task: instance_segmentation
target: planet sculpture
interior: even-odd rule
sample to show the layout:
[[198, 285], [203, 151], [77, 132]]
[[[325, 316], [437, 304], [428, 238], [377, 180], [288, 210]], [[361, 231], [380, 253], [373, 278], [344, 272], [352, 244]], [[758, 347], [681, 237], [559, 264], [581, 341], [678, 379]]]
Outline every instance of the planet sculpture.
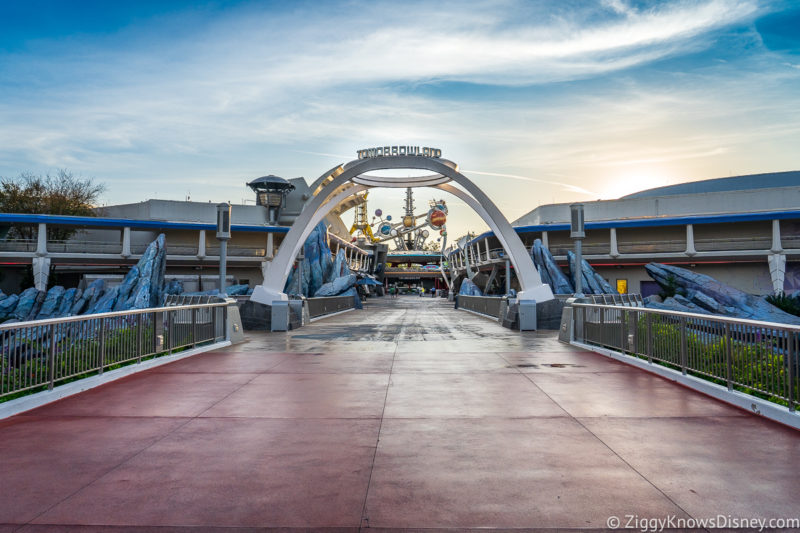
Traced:
[[434, 209], [431, 213], [429, 217], [430, 224], [434, 227], [439, 228], [445, 224], [447, 219], [446, 215], [442, 210]]

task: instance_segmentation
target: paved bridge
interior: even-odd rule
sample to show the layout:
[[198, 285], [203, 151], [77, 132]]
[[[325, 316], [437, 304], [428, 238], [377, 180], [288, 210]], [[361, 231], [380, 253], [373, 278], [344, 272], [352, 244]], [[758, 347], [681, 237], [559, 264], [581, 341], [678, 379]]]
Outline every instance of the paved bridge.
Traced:
[[168, 364], [0, 422], [1, 466], [0, 531], [28, 531], [118, 531], [252, 531], [270, 528], [324, 528], [328, 531], [497, 528], [554, 528], [605, 529], [609, 517], [702, 519], [723, 516], [770, 519], [797, 516], [800, 456], [798, 433], [613, 360], [558, 343], [552, 332], [514, 332], [436, 299], [405, 297], [369, 301], [365, 309], [330, 317], [289, 333], [251, 334], [247, 343]]

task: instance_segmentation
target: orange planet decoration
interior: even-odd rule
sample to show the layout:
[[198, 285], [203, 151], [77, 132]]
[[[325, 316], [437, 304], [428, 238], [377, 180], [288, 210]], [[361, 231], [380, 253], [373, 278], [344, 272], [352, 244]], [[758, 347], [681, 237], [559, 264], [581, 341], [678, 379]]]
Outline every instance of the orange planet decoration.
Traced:
[[430, 224], [435, 227], [440, 227], [445, 224], [447, 219], [446, 215], [443, 211], [439, 210], [434, 210], [430, 216]]
[[413, 226], [414, 224], [414, 217], [410, 216], [405, 216], [403, 219], [403, 225], [408, 228]]

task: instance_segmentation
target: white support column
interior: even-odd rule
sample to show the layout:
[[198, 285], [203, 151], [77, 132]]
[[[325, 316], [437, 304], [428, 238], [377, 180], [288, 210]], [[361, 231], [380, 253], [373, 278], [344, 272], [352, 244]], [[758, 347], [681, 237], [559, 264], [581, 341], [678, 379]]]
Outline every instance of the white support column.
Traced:
[[204, 259], [206, 256], [206, 230], [199, 230], [198, 248], [197, 257], [200, 259]]
[[543, 230], [542, 235], [542, 243], [543, 247], [549, 250], [549, 241], [548, 232]]
[[486, 260], [488, 262], [491, 260], [490, 253], [488, 238], [487, 238], [483, 241], [485, 242]]
[[51, 261], [49, 257], [44, 257], [40, 256], [32, 258], [32, 266], [34, 278], [34, 284], [36, 289], [44, 292], [47, 288]]
[[123, 258], [127, 258], [132, 255], [131, 250], [131, 227], [124, 227], [122, 235], [122, 250], [121, 254]]
[[274, 255], [274, 237], [272, 232], [267, 234], [266, 257], [269, 260], [273, 259]]
[[783, 292], [784, 288], [786, 264], [786, 255], [781, 253], [778, 254], [775, 253], [768, 255], [768, 263], [774, 294], [778, 294]]
[[690, 257], [696, 255], [697, 252], [695, 248], [693, 225], [689, 223], [686, 227], [686, 247], [685, 254]]
[[781, 239], [780, 224], [780, 220], [776, 219], [772, 221], [772, 243], [770, 251], [776, 254], [783, 251]]
[[36, 252], [37, 256], [43, 257], [47, 255], [47, 225], [43, 223], [38, 224], [37, 241], [37, 248]]
[[620, 254], [618, 250], [618, 246], [616, 228], [610, 228], [610, 250], [609, 255], [614, 258], [618, 258]]

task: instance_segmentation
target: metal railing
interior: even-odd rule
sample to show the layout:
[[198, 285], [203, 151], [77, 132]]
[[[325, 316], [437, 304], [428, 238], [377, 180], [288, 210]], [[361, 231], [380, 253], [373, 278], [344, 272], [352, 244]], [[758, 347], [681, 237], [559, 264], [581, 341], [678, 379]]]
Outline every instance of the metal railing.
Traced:
[[224, 340], [226, 335], [227, 302], [198, 305], [144, 309], [24, 322], [0, 325], [0, 399], [26, 391], [50, 390], [57, 384], [96, 374], [127, 364], [172, 353], [176, 350]]
[[610, 294], [588, 295], [587, 296], [594, 304], [615, 305], [620, 305], [628, 307], [644, 307], [644, 303], [640, 294], [630, 293], [632, 294], [625, 293], [627, 294]]
[[578, 342], [607, 348], [671, 368], [682, 373], [714, 382], [745, 393], [787, 406], [793, 412], [800, 399], [798, 360], [800, 327], [783, 324], [653, 309], [575, 303], [573, 312], [575, 338]]
[[355, 308], [354, 296], [350, 296], [316, 297], [306, 299], [310, 318], [315, 318], [329, 314]]
[[458, 307], [462, 309], [468, 310], [496, 318], [500, 317], [502, 297], [471, 296], [465, 295], [458, 295]]

